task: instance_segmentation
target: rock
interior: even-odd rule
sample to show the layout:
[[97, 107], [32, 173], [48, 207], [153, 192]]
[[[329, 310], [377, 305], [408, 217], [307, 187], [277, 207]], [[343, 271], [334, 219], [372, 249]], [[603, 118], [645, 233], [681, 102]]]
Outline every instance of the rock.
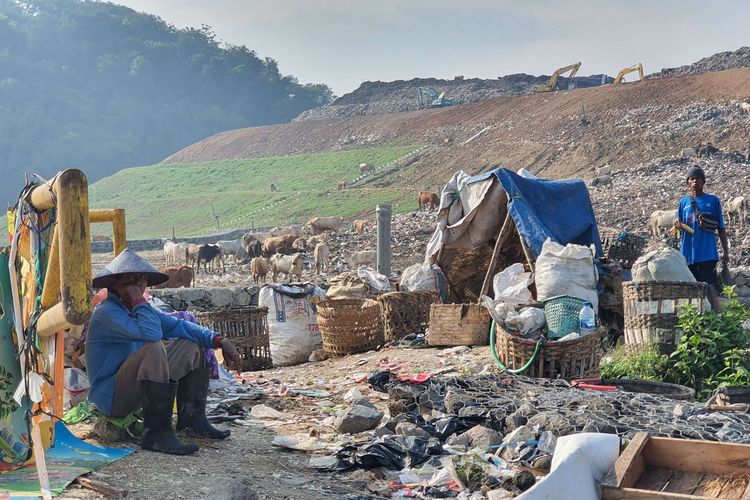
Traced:
[[543, 470], [549, 470], [551, 466], [552, 459], [552, 455], [546, 455], [539, 457], [532, 462], [532, 467], [536, 469]]
[[396, 426], [396, 434], [404, 436], [415, 436], [422, 437], [428, 440], [431, 436], [430, 433], [416, 425], [410, 422], [399, 422]]
[[252, 300], [252, 296], [246, 291], [243, 290], [238, 292], [233, 295], [233, 306], [245, 306], [250, 305]]
[[284, 417], [284, 414], [268, 406], [263, 404], [259, 404], [252, 407], [250, 414], [252, 416], [259, 419], [279, 419]]
[[466, 433], [464, 433], [460, 435], [453, 435], [446, 439], [445, 444], [452, 447], [459, 447], [467, 449], [471, 446], [471, 436], [466, 435]]
[[349, 408], [340, 412], [337, 416], [334, 426], [337, 431], [341, 433], [351, 434], [355, 434], [376, 428], [384, 416], [384, 412], [366, 406], [358, 405], [354, 405]]
[[378, 409], [374, 404], [367, 399], [363, 397], [360, 397], [360, 398], [352, 402], [352, 405], [356, 405], [365, 406], [374, 409]]
[[491, 446], [500, 445], [503, 441], [503, 435], [497, 431], [483, 426], [476, 426], [460, 435], [469, 437], [471, 447], [482, 448], [487, 448]]
[[516, 429], [524, 425], [528, 422], [528, 417], [514, 413], [505, 418], [504, 422], [506, 430], [510, 430], [511, 431]]
[[310, 468], [319, 469], [326, 469], [331, 468], [335, 466], [339, 463], [339, 459], [334, 456], [317, 456], [315, 457], [311, 457], [308, 464]]
[[220, 308], [227, 307], [231, 305], [233, 301], [233, 290], [226, 288], [217, 288], [211, 290], [211, 300], [214, 306]]
[[502, 488], [498, 488], [487, 492], [486, 495], [487, 500], [504, 500], [513, 498], [515, 496], [511, 492]]
[[373, 435], [376, 438], [384, 436], [393, 435], [395, 433], [386, 427], [384, 426], [376, 429]]
[[349, 390], [344, 396], [344, 400], [346, 401], [353, 402], [353, 401], [361, 399], [363, 396], [361, 392], [355, 387]]
[[694, 148], [683, 148], [680, 153], [680, 157], [684, 159], [688, 159], [694, 157], [696, 153]]
[[210, 488], [211, 494], [211, 498], [215, 500], [257, 500], [259, 495], [247, 484], [238, 480], [229, 478], [223, 478], [213, 484], [215, 485]]
[[536, 479], [534, 475], [527, 471], [520, 471], [513, 479], [514, 485], [520, 489], [518, 490], [525, 491], [532, 487], [536, 483]]

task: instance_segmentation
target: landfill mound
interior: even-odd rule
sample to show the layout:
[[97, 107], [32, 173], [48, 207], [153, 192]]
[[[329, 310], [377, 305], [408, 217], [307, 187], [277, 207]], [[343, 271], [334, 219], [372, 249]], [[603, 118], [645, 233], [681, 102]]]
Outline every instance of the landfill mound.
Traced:
[[[420, 87], [432, 88], [438, 95], [445, 92], [445, 98], [452, 100], [455, 105], [473, 103], [500, 97], [514, 96], [529, 93], [534, 85], [545, 84], [550, 76], [535, 76], [521, 73], [504, 76], [494, 80], [456, 78], [452, 80], [429, 78], [416, 78], [408, 81], [400, 80], [389, 82], [365, 82], [357, 89], [336, 99], [328, 106], [306, 110], [292, 121], [318, 120], [329, 118], [387, 114], [419, 110], [417, 94]], [[558, 77], [556, 89], [567, 89], [593, 87], [606, 83], [610, 83], [613, 79], [609, 76], [603, 74], [572, 78]]]
[[692, 64], [673, 68], [664, 68], [660, 72], [650, 75], [646, 78], [652, 79], [701, 74], [709, 72], [723, 71], [729, 69], [750, 67], [750, 47], [742, 47], [734, 51], [721, 52], [702, 59]]

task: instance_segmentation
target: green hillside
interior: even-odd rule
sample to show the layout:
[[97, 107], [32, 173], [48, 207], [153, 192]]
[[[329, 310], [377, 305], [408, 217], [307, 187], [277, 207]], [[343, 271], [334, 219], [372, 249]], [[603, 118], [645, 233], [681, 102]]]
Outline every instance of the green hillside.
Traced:
[[[414, 150], [416, 146], [369, 149], [278, 157], [220, 161], [204, 163], [158, 165], [125, 169], [90, 186], [90, 207], [95, 208], [126, 208], [128, 237], [132, 239], [170, 237], [174, 226], [177, 237], [206, 234], [217, 229], [213, 213], [214, 209], [222, 229], [306, 222], [311, 216], [352, 216], [375, 208], [376, 204], [391, 202], [397, 212], [416, 209], [416, 200], [412, 192], [399, 188], [356, 188], [339, 191], [335, 188], [340, 180], [350, 181], [359, 175], [358, 165], [362, 162], [372, 163], [379, 167]], [[108, 234], [109, 228], [96, 224], [93, 234]], [[272, 182], [278, 188], [277, 192], [270, 191]]]

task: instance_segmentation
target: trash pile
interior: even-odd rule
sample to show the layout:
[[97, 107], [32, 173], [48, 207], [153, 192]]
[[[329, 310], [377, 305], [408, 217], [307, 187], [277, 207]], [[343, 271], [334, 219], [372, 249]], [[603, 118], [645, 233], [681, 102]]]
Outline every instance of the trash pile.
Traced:
[[734, 51], [729, 51], [717, 53], [705, 58], [701, 59], [695, 63], [674, 68], [664, 68], [659, 72], [648, 76], [648, 78], [659, 78], [699, 74], [709, 72], [720, 71], [735, 68], [750, 67], [750, 47], [742, 47]]

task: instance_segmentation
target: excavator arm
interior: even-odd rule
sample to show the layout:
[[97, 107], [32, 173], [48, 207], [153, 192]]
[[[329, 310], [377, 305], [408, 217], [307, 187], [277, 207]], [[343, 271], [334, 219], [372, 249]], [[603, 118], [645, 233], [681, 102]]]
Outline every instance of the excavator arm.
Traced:
[[572, 79], [576, 74], [582, 63], [578, 62], [564, 67], [559, 68], [553, 73], [549, 79], [546, 84], [538, 85], [532, 88], [533, 92], [546, 92], [553, 91], [557, 83], [557, 80], [560, 75], [568, 71], [571, 71], [570, 75], [567, 77]]
[[628, 74], [633, 72], [638, 71], [639, 75], [639, 80], [643, 80], [644, 76], [642, 64], [638, 63], [638, 64], [633, 66], [622, 69], [617, 75], [613, 83], [614, 84], [618, 84], [622, 83], [624, 77]]

